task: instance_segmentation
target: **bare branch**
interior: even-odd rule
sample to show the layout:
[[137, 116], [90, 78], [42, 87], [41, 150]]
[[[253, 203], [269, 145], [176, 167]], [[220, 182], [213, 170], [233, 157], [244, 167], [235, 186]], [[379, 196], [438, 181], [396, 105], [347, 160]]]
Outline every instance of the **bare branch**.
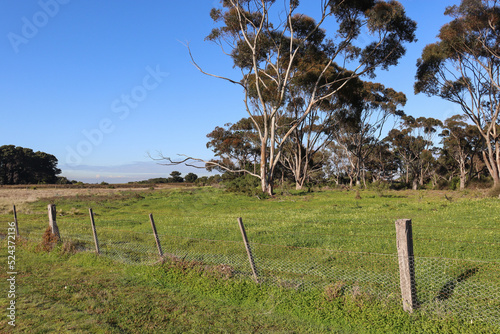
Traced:
[[241, 83], [241, 82], [233, 80], [229, 78], [213, 74], [206, 72], [195, 62], [197, 61], [195, 61], [188, 43], [181, 43], [188, 48], [189, 55], [191, 59], [191, 63], [202, 73], [206, 75], [220, 79], [222, 79], [241, 86], [244, 88], [246, 87]]

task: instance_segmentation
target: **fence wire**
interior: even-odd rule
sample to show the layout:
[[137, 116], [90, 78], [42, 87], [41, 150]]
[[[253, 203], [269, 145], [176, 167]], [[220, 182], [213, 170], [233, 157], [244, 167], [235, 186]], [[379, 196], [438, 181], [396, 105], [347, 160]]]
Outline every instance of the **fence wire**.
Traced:
[[491, 262], [455, 259], [414, 257], [417, 303], [422, 312], [428, 312], [445, 316], [457, 316], [470, 321], [483, 321], [500, 326], [500, 262]]
[[[401, 294], [399, 278], [398, 258], [397, 254], [386, 254], [340, 251], [318, 248], [297, 247], [250, 242], [250, 246], [260, 283], [296, 289], [305, 289], [314, 288], [335, 290], [335, 296], [347, 295], [381, 299], [388, 303], [396, 305], [401, 305]], [[470, 260], [422, 257], [414, 257], [416, 287], [417, 311], [447, 317], [456, 317], [469, 321], [481, 321], [500, 327], [500, 263]], [[252, 278], [252, 271], [243, 241], [215, 240], [183, 237], [164, 234], [159, 235], [164, 258], [186, 261], [195, 261], [203, 265], [223, 266], [231, 273], [231, 277]], [[102, 228], [97, 230], [101, 255], [126, 264], [155, 264], [161, 260], [153, 234], [149, 233]], [[96, 251], [92, 235], [77, 228], [66, 230], [60, 229], [63, 242], [70, 241], [77, 250], [88, 251]], [[23, 234], [30, 239], [41, 240], [43, 233], [33, 231]]]

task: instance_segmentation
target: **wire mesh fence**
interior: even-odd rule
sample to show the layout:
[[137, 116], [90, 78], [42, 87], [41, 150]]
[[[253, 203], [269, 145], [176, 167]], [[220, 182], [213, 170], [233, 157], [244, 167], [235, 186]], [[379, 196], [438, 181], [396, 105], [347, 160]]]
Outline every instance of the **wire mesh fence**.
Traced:
[[[389, 304], [401, 305], [400, 281], [397, 254], [389, 254], [343, 251], [323, 248], [292, 246], [254, 242], [250, 241], [250, 245], [260, 283], [277, 285], [283, 287], [297, 289], [307, 289], [314, 288], [335, 290], [335, 295], [358, 296], [380, 299]], [[485, 261], [424, 257], [411, 258], [415, 271], [417, 311], [447, 317], [456, 317], [469, 321], [482, 321], [500, 327], [500, 263], [495, 261]], [[222, 266], [231, 272], [231, 277], [247, 279], [252, 277], [252, 271], [243, 241], [210, 239], [166, 234], [158, 234], [164, 257], [182, 261], [195, 261], [204, 265]], [[153, 233], [117, 229], [110, 227], [98, 227], [97, 231], [101, 255], [126, 264], [142, 264], [151, 265], [161, 261]], [[94, 241], [89, 226], [77, 223], [60, 227], [62, 242], [71, 241], [78, 250], [95, 251]], [[22, 231], [25, 238], [41, 240], [43, 233], [33, 229]]]
[[492, 262], [456, 259], [415, 257], [415, 273], [417, 285], [417, 301], [422, 312], [431, 312], [446, 316], [457, 316], [470, 321], [484, 321], [500, 326], [500, 263]]

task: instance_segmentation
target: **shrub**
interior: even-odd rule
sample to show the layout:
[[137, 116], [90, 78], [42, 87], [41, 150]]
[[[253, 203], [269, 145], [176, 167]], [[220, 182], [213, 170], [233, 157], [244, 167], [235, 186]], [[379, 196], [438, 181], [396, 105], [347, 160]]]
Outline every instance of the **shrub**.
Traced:
[[43, 233], [42, 241], [40, 245], [42, 251], [49, 252], [50, 252], [59, 241], [59, 239], [52, 231], [50, 227], [51, 226], [48, 226], [44, 234]]
[[256, 177], [246, 174], [247, 175], [240, 176], [230, 180], [224, 181], [224, 185], [227, 191], [245, 194], [251, 196], [262, 195], [262, 191], [260, 187], [260, 182]]
[[375, 191], [379, 197], [383, 197], [384, 195], [384, 191], [390, 190], [389, 189], [389, 183], [381, 180], [377, 180], [369, 185], [369, 189], [371, 189]]
[[191, 183], [195, 182], [198, 178], [198, 176], [196, 174], [192, 173], [188, 173], [184, 178], [185, 182]]
[[488, 191], [487, 196], [490, 197], [496, 198], [500, 198], [500, 186], [496, 186]]
[[460, 185], [460, 177], [458, 176], [456, 176], [452, 178], [449, 183], [449, 189], [451, 190], [455, 190], [459, 189]]

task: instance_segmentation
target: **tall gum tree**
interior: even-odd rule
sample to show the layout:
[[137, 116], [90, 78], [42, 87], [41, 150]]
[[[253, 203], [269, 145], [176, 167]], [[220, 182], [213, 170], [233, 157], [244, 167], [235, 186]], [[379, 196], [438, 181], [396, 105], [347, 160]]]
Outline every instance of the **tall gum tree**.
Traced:
[[450, 16], [454, 19], [442, 27], [438, 36], [439, 41], [425, 47], [417, 64], [416, 82], [414, 86], [416, 93], [425, 93], [431, 96], [438, 96], [459, 105], [466, 116], [476, 126], [484, 140], [486, 149], [482, 153], [483, 159], [494, 182], [494, 187], [500, 186], [500, 130], [499, 126], [500, 98], [500, 10], [498, 0], [463, 0], [459, 6], [451, 6], [446, 9], [445, 14]]
[[[403, 6], [398, 1], [356, 0], [349, 1], [341, 0], [319, 1], [320, 15], [314, 19], [300, 12], [299, 0], [282, 1], [268, 0], [222, 0], [222, 9], [212, 9], [210, 15], [219, 27], [213, 29], [207, 39], [220, 45], [222, 52], [232, 58], [235, 67], [241, 70], [241, 77], [237, 79], [222, 77], [205, 71], [191, 58], [196, 67], [203, 73], [242, 86], [244, 93], [244, 107], [258, 132], [260, 143], [260, 170], [254, 175], [260, 178], [262, 192], [273, 195], [274, 174], [288, 139], [295, 131], [322, 102], [332, 99], [347, 86], [349, 81], [365, 74], [373, 78], [376, 68], [386, 69], [396, 64], [405, 53], [405, 44], [415, 41], [416, 23], [406, 16]], [[290, 89], [295, 81], [308, 82], [302, 110], [285, 133], [278, 134], [279, 119], [290, 116], [286, 111], [286, 101], [290, 96]], [[337, 30], [329, 39], [322, 26], [328, 19], [336, 23]], [[365, 45], [355, 42], [363, 34], [371, 34], [372, 42]], [[190, 160], [203, 161], [190, 157], [176, 163], [185, 163]], [[212, 162], [204, 162], [209, 166]]]
[[345, 112], [336, 112], [335, 117], [337, 126], [332, 127], [332, 138], [338, 146], [344, 149], [345, 154], [348, 158], [350, 166], [349, 176], [350, 180], [350, 185], [352, 188], [354, 182], [358, 185], [362, 183], [366, 188], [366, 163], [373, 150], [379, 145], [379, 139], [386, 122], [391, 116], [396, 119], [404, 115], [403, 111], [397, 108], [406, 104], [406, 97], [402, 92], [397, 92], [390, 88], [386, 88], [381, 84], [369, 82], [363, 82], [361, 91], [357, 94], [356, 99], [363, 102], [359, 108]]

